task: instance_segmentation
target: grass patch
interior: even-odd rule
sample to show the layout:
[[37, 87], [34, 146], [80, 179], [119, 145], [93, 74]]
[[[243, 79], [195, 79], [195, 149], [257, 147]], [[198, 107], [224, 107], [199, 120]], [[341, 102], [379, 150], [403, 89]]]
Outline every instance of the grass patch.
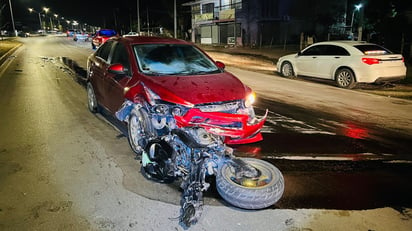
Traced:
[[4, 40], [0, 40], [0, 57], [1, 57], [5, 54], [10, 50], [17, 46], [18, 46], [22, 43], [14, 39], [2, 39]]

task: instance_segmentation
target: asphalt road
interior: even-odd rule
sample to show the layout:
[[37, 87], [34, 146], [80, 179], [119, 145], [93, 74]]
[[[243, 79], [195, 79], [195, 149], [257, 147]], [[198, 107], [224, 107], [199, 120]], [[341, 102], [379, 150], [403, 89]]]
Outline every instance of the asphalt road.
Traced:
[[[180, 196], [177, 185], [163, 185], [150, 182], [144, 179], [139, 172], [139, 163], [133, 157], [123, 133], [105, 116], [88, 113], [84, 86], [75, 73], [84, 73], [86, 57], [92, 52], [88, 43], [80, 44], [66, 38], [27, 38], [24, 45], [0, 68], [0, 186], [0, 230], [181, 230], [176, 218], [179, 214], [179, 206], [175, 204]], [[356, 230], [409, 230], [412, 226], [410, 204], [392, 205], [398, 200], [399, 194], [394, 193], [394, 187], [405, 186], [399, 190], [403, 198], [410, 190], [406, 180], [411, 177], [407, 153], [400, 152], [388, 159], [382, 152], [387, 146], [349, 138], [332, 126], [337, 120], [341, 126], [348, 119], [368, 128], [374, 138], [383, 131], [406, 140], [406, 151], [411, 127], [409, 101], [381, 98], [364, 94], [354, 98], [354, 93], [326, 86], [284, 79], [228, 67], [267, 101], [260, 102], [261, 109], [269, 106], [272, 112], [283, 112], [279, 115], [272, 115], [273, 126], [268, 126], [264, 136], [268, 142], [257, 146], [238, 146], [238, 151], [244, 155], [263, 155], [267, 159], [271, 159], [285, 173], [286, 189], [284, 198], [273, 208], [257, 211], [245, 211], [230, 207], [214, 195], [207, 195], [203, 218], [191, 230]], [[364, 165], [360, 162], [317, 161], [313, 152], [304, 156], [315, 159], [306, 162], [316, 161], [308, 165], [290, 158], [306, 152], [297, 148], [304, 138], [303, 146], [314, 148], [310, 144], [324, 140], [352, 145], [351, 152], [357, 146], [375, 149], [378, 156], [408, 166], [399, 168], [399, 165], [387, 164], [380, 159], [372, 165]], [[316, 112], [328, 120], [320, 125], [312, 118], [305, 122], [317, 134], [308, 135], [287, 127], [288, 124], [302, 124], [296, 120], [296, 108], [286, 108], [292, 102], [300, 113]], [[354, 182], [359, 187], [350, 191], [350, 196], [334, 193]], [[369, 196], [374, 205], [362, 205], [363, 200], [355, 195], [362, 191]], [[286, 155], [280, 155], [284, 150], [275, 150], [269, 143], [279, 141], [276, 147], [283, 148], [294, 146]], [[375, 195], [376, 189], [385, 191], [387, 199]], [[363, 175], [361, 170], [353, 173], [353, 169], [366, 167]], [[334, 185], [325, 185], [325, 175]], [[319, 100], [319, 93], [330, 96]], [[391, 176], [380, 169], [391, 169]], [[391, 111], [379, 112], [383, 107]], [[363, 209], [352, 207], [361, 204]], [[74, 72], [64, 64], [70, 64]], [[278, 110], [273, 106], [284, 107]], [[385, 138], [385, 142], [394, 140]], [[333, 150], [330, 144], [327, 149]]]

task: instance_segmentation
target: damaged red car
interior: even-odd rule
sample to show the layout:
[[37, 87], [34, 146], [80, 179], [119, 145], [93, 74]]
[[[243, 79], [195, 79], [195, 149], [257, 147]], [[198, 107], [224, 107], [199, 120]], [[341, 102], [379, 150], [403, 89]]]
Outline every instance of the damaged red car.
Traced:
[[214, 60], [198, 47], [192, 43], [176, 39], [168, 38], [136, 36], [137, 37], [116, 37], [110, 39], [89, 56], [87, 63], [87, 90], [89, 110], [93, 112], [104, 110], [127, 124], [129, 143], [134, 152], [141, 153], [145, 145], [151, 138], [161, 136], [175, 127], [202, 127], [208, 132], [223, 137], [225, 144], [241, 144], [255, 142], [262, 140], [261, 130], [266, 118], [266, 114], [259, 118], [255, 115], [253, 105], [255, 98], [254, 92], [231, 73], [227, 72], [223, 63]]

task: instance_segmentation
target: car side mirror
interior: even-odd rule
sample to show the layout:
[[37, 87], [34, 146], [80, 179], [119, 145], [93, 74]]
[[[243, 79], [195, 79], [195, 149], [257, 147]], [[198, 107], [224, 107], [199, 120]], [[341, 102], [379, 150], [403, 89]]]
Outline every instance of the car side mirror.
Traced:
[[220, 69], [224, 70], [225, 68], [225, 64], [224, 63], [220, 61], [216, 61], [215, 63], [219, 69]]
[[127, 71], [127, 69], [121, 64], [113, 64], [108, 67], [108, 72], [112, 74], [119, 75], [126, 75]]
[[297, 56], [301, 56], [302, 54], [300, 50], [297, 54]]

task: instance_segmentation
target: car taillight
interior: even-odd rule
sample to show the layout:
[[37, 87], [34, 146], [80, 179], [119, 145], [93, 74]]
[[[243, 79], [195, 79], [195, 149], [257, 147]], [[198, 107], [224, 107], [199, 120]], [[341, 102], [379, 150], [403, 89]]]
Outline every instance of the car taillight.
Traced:
[[380, 63], [380, 60], [376, 58], [362, 58], [362, 62], [369, 65], [378, 64]]

